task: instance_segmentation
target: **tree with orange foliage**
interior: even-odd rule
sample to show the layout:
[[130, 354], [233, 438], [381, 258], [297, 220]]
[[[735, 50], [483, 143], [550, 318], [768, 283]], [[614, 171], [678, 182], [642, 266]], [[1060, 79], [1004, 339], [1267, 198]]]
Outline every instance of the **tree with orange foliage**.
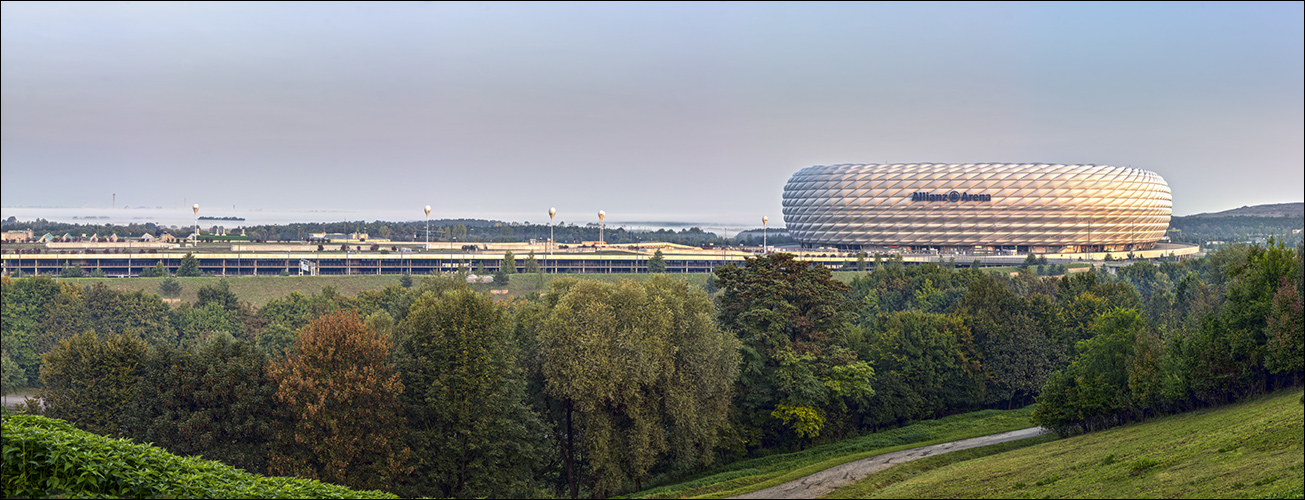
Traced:
[[388, 337], [375, 334], [353, 313], [335, 312], [313, 321], [298, 334], [293, 353], [269, 366], [269, 374], [277, 387], [276, 400], [287, 413], [277, 433], [269, 462], [269, 473], [287, 475], [345, 485], [357, 489], [391, 489], [395, 480], [412, 470], [407, 464], [410, 452], [404, 445], [404, 428], [399, 397], [404, 388], [389, 355], [390, 341]]

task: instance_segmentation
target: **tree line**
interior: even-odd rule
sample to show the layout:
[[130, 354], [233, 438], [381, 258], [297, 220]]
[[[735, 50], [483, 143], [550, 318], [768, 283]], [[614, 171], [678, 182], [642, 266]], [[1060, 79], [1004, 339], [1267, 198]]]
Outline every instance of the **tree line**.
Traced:
[[203, 287], [196, 302], [171, 308], [154, 294], [114, 292], [101, 285], [79, 287], [45, 278], [3, 279], [5, 374], [39, 386], [45, 413], [94, 432], [153, 442], [176, 453], [204, 455], [258, 473], [291, 475], [412, 496], [607, 496], [629, 492], [741, 458], [793, 450], [952, 413], [1038, 404], [1038, 423], [1069, 433], [1236, 399], [1301, 382], [1300, 251], [1279, 244], [1226, 247], [1194, 261], [1131, 264], [1112, 275], [1099, 270], [1052, 279], [1025, 269], [1015, 276], [876, 258], [848, 283], [785, 253], [720, 268], [705, 290], [657, 276], [644, 283], [561, 279], [537, 297], [498, 303], [454, 277], [431, 276], [345, 298], [329, 287], [314, 295], [293, 293], [256, 308], [238, 300], [221, 282]]
[[[421, 242], [427, 239], [427, 224], [422, 221], [344, 221], [324, 223], [301, 223], [254, 225], [240, 225], [251, 241], [264, 241], [311, 242], [313, 233], [364, 233], [373, 238], [404, 242]], [[442, 219], [430, 221], [429, 241], [450, 242], [521, 242], [531, 240], [546, 241], [550, 236], [550, 226], [546, 224], [517, 223], [475, 219]], [[714, 245], [760, 244], [763, 235], [760, 229], [744, 231], [727, 238], [722, 235], [694, 227], [675, 230], [662, 228], [654, 231], [636, 231], [617, 226], [607, 226], [601, 234], [609, 244], [628, 244], [653, 241], [697, 246]], [[193, 230], [193, 226], [167, 227], [151, 223], [132, 223], [127, 225], [66, 223], [44, 220], [18, 221], [12, 217], [3, 223], [3, 230], [32, 229], [34, 239], [48, 232], [57, 237], [67, 233], [78, 239], [81, 234], [106, 236], [112, 234], [137, 237], [146, 232], [156, 236], [167, 232], [179, 238], [188, 237]], [[562, 222], [551, 227], [553, 237], [558, 243], [573, 244], [598, 240], [600, 231], [597, 223], [576, 224]], [[790, 243], [794, 240], [781, 230], [772, 229], [767, 238], [769, 244]], [[206, 230], [212, 225], [200, 225]]]

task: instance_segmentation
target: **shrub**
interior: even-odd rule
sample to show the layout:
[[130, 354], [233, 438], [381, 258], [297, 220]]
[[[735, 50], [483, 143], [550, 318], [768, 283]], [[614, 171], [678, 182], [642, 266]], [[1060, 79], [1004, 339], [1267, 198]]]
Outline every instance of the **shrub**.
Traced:
[[3, 493], [6, 498], [64, 496], [77, 498], [88, 497], [264, 498], [396, 498], [381, 491], [359, 491], [311, 480], [253, 475], [219, 462], [192, 457], [180, 457], [153, 446], [137, 444], [128, 439], [114, 439], [79, 430], [64, 421], [33, 415], [3, 415]]

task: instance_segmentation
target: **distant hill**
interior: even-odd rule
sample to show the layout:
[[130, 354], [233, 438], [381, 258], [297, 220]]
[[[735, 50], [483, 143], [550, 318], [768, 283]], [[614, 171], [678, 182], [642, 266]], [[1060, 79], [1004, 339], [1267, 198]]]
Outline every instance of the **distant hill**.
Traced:
[[1249, 206], [1244, 206], [1239, 208], [1213, 213], [1207, 213], [1195, 214], [1187, 217], [1219, 217], [1242, 216], [1253, 216], [1274, 217], [1297, 216], [1305, 212], [1305, 203], [1301, 202], [1290, 203], [1272, 204]]

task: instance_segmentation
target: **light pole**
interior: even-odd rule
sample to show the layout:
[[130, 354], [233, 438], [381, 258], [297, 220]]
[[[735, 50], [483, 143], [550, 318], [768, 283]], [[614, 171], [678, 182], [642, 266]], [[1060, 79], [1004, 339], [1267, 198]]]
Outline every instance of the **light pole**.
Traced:
[[762, 251], [763, 255], [767, 253], [767, 233], [768, 217], [764, 215], [762, 219], [763, 221], [763, 247]]
[[426, 238], [424, 250], [429, 250], [429, 217], [431, 210], [431, 206], [427, 205], [424, 208], [426, 219]]
[[553, 230], [556, 211], [555, 207], [549, 208], [550, 224], [550, 234], [549, 245], [548, 249], [550, 258], [553, 254], [554, 239], [554, 234]]
[[194, 204], [192, 207], [195, 219], [194, 220], [194, 231], [192, 235], [193, 244], [197, 244], [198, 238], [198, 234], [197, 215], [199, 208], [199, 204]]
[[604, 211], [600, 210], [598, 214], [600, 221], [600, 234], [599, 243], [605, 245], [605, 240], [603, 234], [604, 229], [605, 225], [605, 217], [606, 215]]

